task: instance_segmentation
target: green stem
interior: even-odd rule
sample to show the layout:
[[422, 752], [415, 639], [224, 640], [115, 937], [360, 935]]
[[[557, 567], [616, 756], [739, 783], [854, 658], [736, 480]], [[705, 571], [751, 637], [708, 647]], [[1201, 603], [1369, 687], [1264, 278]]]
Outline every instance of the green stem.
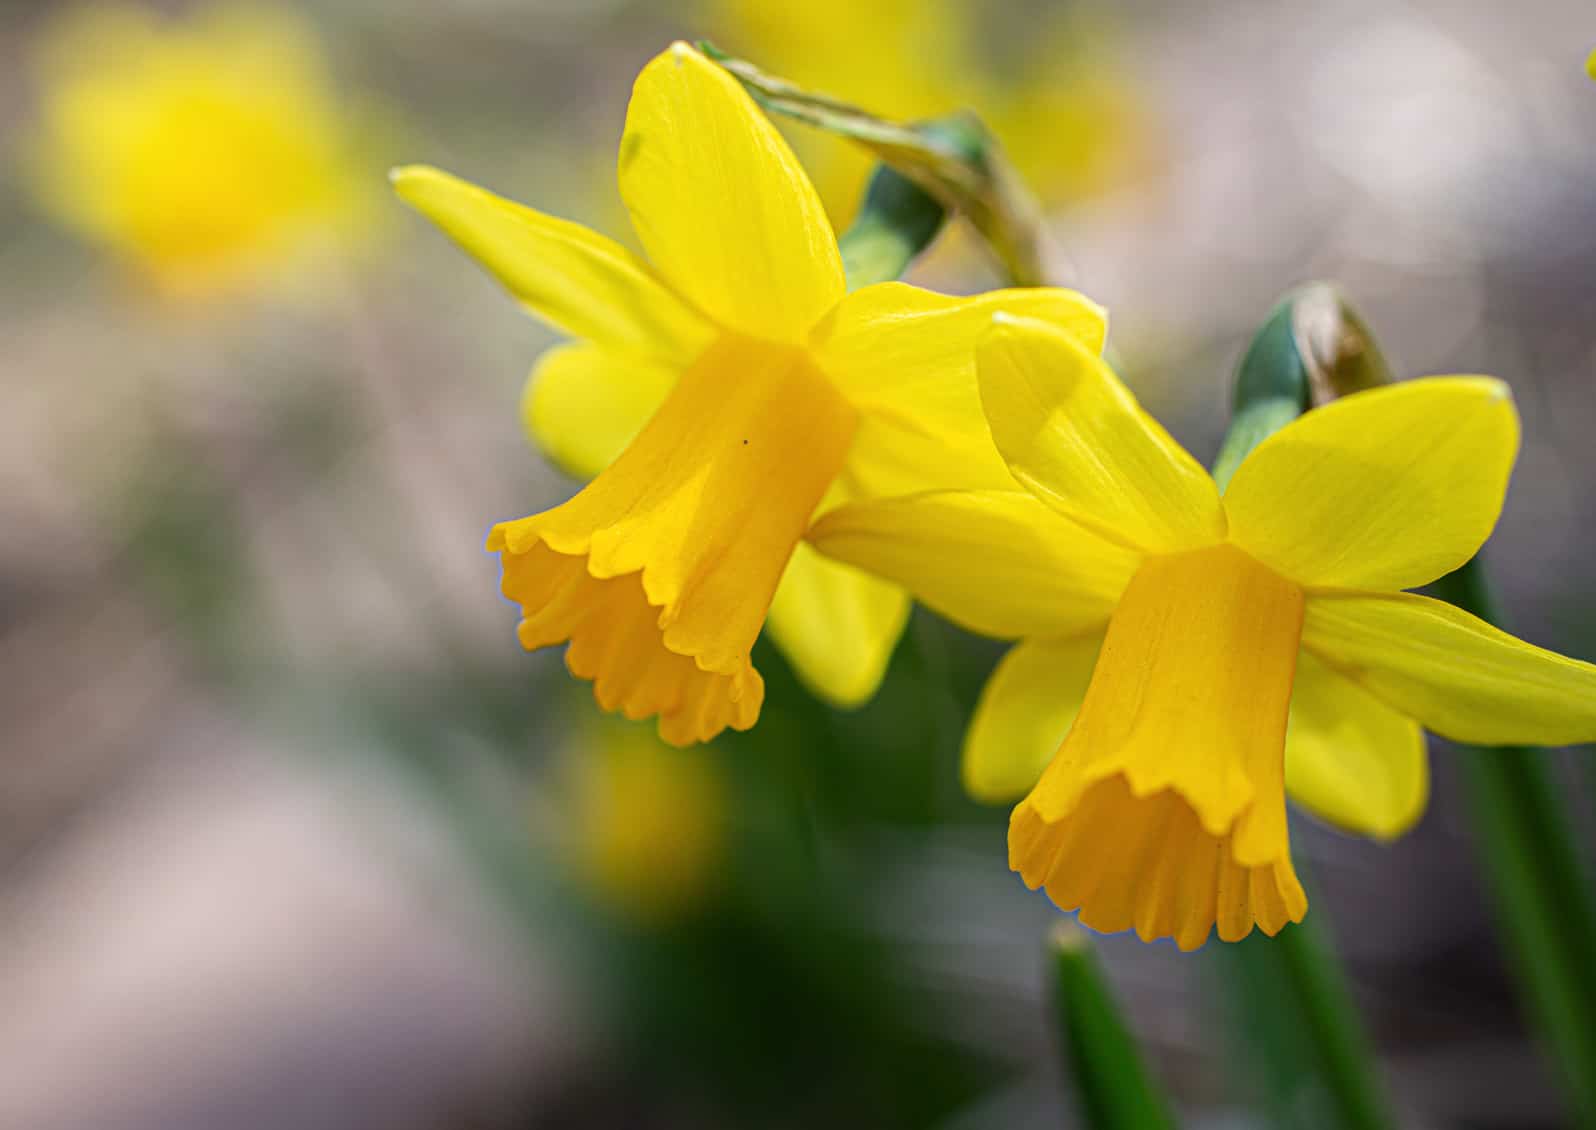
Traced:
[[[1374, 1068], [1374, 1057], [1341, 970], [1314, 924], [1287, 925], [1273, 940], [1254, 939], [1238, 947], [1228, 967], [1233, 980], [1253, 1011], [1265, 1011], [1265, 1022], [1289, 1015], [1293, 1023], [1274, 1027], [1292, 1029], [1298, 1058], [1306, 1059], [1327, 1088], [1330, 1112], [1337, 1125], [1364, 1130], [1384, 1130], [1395, 1125]], [[1345, 308], [1327, 287], [1315, 285], [1289, 295], [1272, 312], [1252, 342], [1237, 372], [1232, 423], [1212, 472], [1222, 490], [1243, 460], [1259, 443], [1309, 409], [1334, 357], [1316, 356], [1306, 348], [1302, 331], [1305, 310], [1313, 310], [1315, 317], [1340, 315]], [[1285, 1059], [1291, 1058], [1284, 1047], [1268, 1047], [1253, 1059], [1273, 1066], [1279, 1093], [1301, 1086]], [[1345, 349], [1356, 337], [1347, 335]]]
[[879, 166], [871, 179], [855, 221], [838, 239], [849, 290], [897, 278], [937, 235], [947, 214], [934, 198], [888, 166]]
[[1272, 939], [1255, 934], [1221, 952], [1229, 990], [1236, 995], [1231, 1010], [1248, 1059], [1261, 1079], [1278, 1122], [1317, 1127], [1356, 1127], [1377, 1130], [1395, 1126], [1373, 1069], [1374, 1053], [1360, 1025], [1347, 983], [1330, 952], [1322, 931], [1322, 911], [1316, 911], [1301, 923], [1287, 926]]
[[1073, 1080], [1087, 1125], [1102, 1130], [1158, 1130], [1174, 1126], [1167, 1103], [1148, 1072], [1103, 977], [1101, 967], [1083, 930], [1062, 921], [1051, 936], [1054, 1006], [1061, 1033], [1066, 1071]]
[[1234, 388], [1232, 425], [1212, 470], [1220, 489], [1224, 489], [1246, 455], [1263, 440], [1312, 406], [1389, 382], [1391, 373], [1367, 326], [1333, 285], [1314, 281], [1291, 292], [1276, 306], [1254, 339], [1239, 368]]
[[731, 73], [765, 109], [859, 144], [937, 201], [950, 213], [961, 213], [981, 235], [1012, 286], [1040, 286], [1045, 282], [1042, 260], [1043, 227], [1041, 209], [1007, 161], [997, 141], [975, 115], [962, 111], [928, 121], [910, 123], [888, 120], [836, 98], [802, 88], [725, 53], [706, 41], [698, 42], [699, 51]]
[[1310, 376], [1297, 346], [1293, 325], [1294, 300], [1289, 297], [1276, 306], [1254, 338], [1238, 370], [1234, 387], [1232, 422], [1211, 473], [1222, 491], [1248, 453], [1266, 438], [1302, 414], [1310, 405]]
[[[1520, 747], [1488, 748], [1461, 746], [1460, 761], [1479, 851], [1493, 891], [1499, 915], [1529, 1007], [1562, 1070], [1579, 1125], [1596, 1128], [1596, 983], [1589, 968], [1596, 955], [1596, 912], [1545, 751]], [[1478, 557], [1434, 584], [1435, 595], [1499, 627], [1503, 621], [1484, 566]]]
[[1297, 992], [1302, 1019], [1333, 1083], [1332, 1096], [1344, 1125], [1362, 1127], [1395, 1127], [1384, 1094], [1373, 1067], [1376, 1055], [1360, 1022], [1349, 988], [1338, 963], [1334, 961], [1318, 924], [1305, 922], [1286, 927], [1275, 940], [1290, 982]]

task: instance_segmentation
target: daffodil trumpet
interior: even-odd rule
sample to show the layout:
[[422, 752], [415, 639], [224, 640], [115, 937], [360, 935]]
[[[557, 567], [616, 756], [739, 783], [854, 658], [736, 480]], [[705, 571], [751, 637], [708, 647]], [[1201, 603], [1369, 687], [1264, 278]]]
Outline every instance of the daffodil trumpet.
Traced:
[[1300, 416], [1255, 445], [1224, 489], [1144, 411], [1099, 356], [1042, 320], [1001, 314], [976, 352], [981, 398], [997, 446], [1022, 490], [941, 491], [852, 505], [823, 516], [808, 536], [826, 554], [886, 576], [966, 628], [1019, 641], [988, 682], [965, 742], [964, 783], [980, 799], [1022, 797], [1010, 820], [1010, 866], [1089, 927], [1199, 947], [1214, 928], [1228, 941], [1302, 920], [1308, 902], [1290, 858], [1285, 796], [1341, 828], [1383, 839], [1399, 835], [1423, 813], [1428, 785], [1423, 729], [1475, 744], [1557, 744], [1596, 739], [1596, 668], [1526, 644], [1445, 603], [1402, 591], [1426, 584], [1469, 559], [1494, 528], [1518, 445], [1518, 422], [1507, 385], [1487, 377], [1435, 377], [1353, 394]]
[[521, 607], [520, 641], [529, 649], [566, 643], [569, 670], [592, 683], [600, 705], [633, 718], [657, 717], [660, 736], [675, 745], [708, 740], [728, 726], [744, 730], [758, 719], [764, 689], [750, 652], [768, 617], [773, 637], [810, 687], [837, 705], [859, 704], [873, 694], [907, 616], [908, 598], [901, 588], [815, 554], [801, 539], [815, 515], [845, 502], [929, 489], [1001, 485], [1009, 479], [981, 420], [973, 358], [976, 339], [999, 309], [1046, 319], [1097, 351], [1105, 335], [1102, 310], [1075, 292], [1056, 289], [1004, 290], [960, 300], [889, 281], [848, 292], [836, 239], [812, 186], [781, 137], [732, 75], [680, 42], [649, 62], [636, 81], [620, 148], [619, 185], [647, 261], [588, 229], [521, 207], [434, 169], [410, 166], [394, 173], [396, 191], [481, 262], [531, 312], [579, 340], [546, 353], [530, 380], [523, 411], [532, 436], [560, 465], [593, 481], [564, 505], [494, 527], [487, 545], [503, 556], [503, 593]]

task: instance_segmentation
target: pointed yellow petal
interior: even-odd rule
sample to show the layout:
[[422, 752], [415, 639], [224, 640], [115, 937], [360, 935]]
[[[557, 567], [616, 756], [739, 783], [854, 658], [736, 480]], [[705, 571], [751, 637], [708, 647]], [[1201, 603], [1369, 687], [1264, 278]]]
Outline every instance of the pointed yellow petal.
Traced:
[[976, 800], [991, 804], [1013, 801], [1031, 789], [1064, 739], [1079, 710], [1103, 641], [1100, 632], [1066, 639], [1044, 638], [1022, 640], [1003, 657], [984, 687], [963, 745], [962, 774], [965, 790]]
[[908, 620], [911, 602], [906, 591], [856, 568], [821, 556], [812, 546], [800, 543], [795, 550], [768, 612], [767, 629], [808, 690], [835, 706], [850, 709], [867, 703], [878, 688]]
[[1017, 479], [1053, 508], [1120, 542], [1153, 553], [1169, 553], [1215, 543], [1225, 535], [1224, 517], [1215, 486], [1208, 473], [1151, 418], [1097, 354], [1064, 330], [1039, 321], [999, 315], [977, 351], [982, 402], [996, 444]]
[[538, 360], [525, 388], [521, 404], [523, 424], [532, 442], [566, 473], [580, 479], [592, 478], [615, 460], [657, 410], [678, 378], [680, 369], [669, 363], [616, 352], [586, 343], [574, 343], [551, 348]]
[[990, 327], [993, 313], [1005, 311], [1051, 322], [1077, 337], [1092, 351], [1101, 351], [1106, 329], [1105, 313], [1094, 303], [1073, 291], [1045, 288], [1001, 290], [966, 298], [949, 297], [895, 281], [864, 288], [847, 296], [815, 333], [818, 362], [861, 412], [861, 426], [850, 456], [850, 468], [870, 496], [893, 496], [925, 490], [982, 487], [1010, 488], [1013, 480], [994, 447], [981, 408], [974, 361], [975, 345]]
[[1146, 561], [1114, 611], [1080, 714], [1036, 786], [1012, 814], [1009, 860], [1030, 888], [1043, 887], [1060, 909], [1079, 910], [1082, 923], [1106, 933], [1135, 928], [1144, 940], [1172, 936], [1183, 949], [1199, 945], [1215, 924], [1222, 940], [1237, 940], [1257, 925], [1270, 935], [1304, 915], [1307, 901], [1291, 864], [1284, 803], [1283, 744], [1301, 625], [1303, 591], [1227, 544]]
[[492, 275], [531, 312], [563, 332], [621, 350], [688, 361], [706, 346], [713, 332], [709, 324], [667, 288], [648, 268], [620, 245], [580, 225], [539, 213], [433, 168], [412, 166], [395, 170], [391, 177], [397, 194], [431, 220]]
[[1518, 444], [1518, 423], [1508, 387], [1485, 376], [1423, 379], [1359, 393], [1307, 413], [1261, 443], [1239, 467], [1223, 499], [1233, 540], [1258, 558], [1304, 585], [1392, 590], [1424, 585], [1467, 561], [1488, 537], [1499, 515]]
[[784, 140], [736, 80], [685, 43], [676, 43], [649, 63], [635, 83], [619, 157], [620, 191], [654, 268], [697, 307], [727, 327], [754, 337], [798, 343], [844, 294], [843, 270], [833, 231], [813, 187]]
[[1292, 800], [1328, 823], [1350, 832], [1389, 841], [1410, 829], [1424, 813], [1429, 789], [1428, 754], [1421, 726], [1307, 652], [1300, 654], [1286, 741], [1285, 787]]
[[1009, 639], [1032, 635], [1073, 635], [1103, 624], [1139, 563], [1139, 556], [1057, 516], [1031, 496], [1019, 491], [940, 492], [852, 504], [824, 514], [812, 527], [808, 539], [825, 554], [863, 568], [904, 586], [918, 599], [960, 625], [980, 633]]
[[1303, 644], [1386, 702], [1445, 738], [1482, 745], [1561, 745], [1596, 741], [1596, 666], [1530, 645], [1446, 603], [1411, 594], [1311, 593], [1308, 601]]

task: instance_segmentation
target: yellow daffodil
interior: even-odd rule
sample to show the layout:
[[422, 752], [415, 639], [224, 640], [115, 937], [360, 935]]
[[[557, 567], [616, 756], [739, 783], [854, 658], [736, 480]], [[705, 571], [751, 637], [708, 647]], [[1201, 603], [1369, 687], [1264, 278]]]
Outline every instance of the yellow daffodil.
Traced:
[[[1141, 113], [1132, 86], [1113, 62], [1101, 28], [1086, 26], [1076, 13], [1014, 12], [1012, 23], [1025, 29], [1023, 42], [996, 43], [992, 28], [1003, 21], [990, 4], [963, 0], [814, 0], [801, 4], [774, 4], [764, 0], [706, 0], [706, 23], [720, 45], [773, 74], [899, 120], [931, 118], [966, 106], [978, 110], [1028, 183], [1050, 201], [1077, 198], [1103, 188], [1124, 172], [1139, 145]], [[871, 166], [860, 149], [831, 139], [801, 136], [801, 155], [813, 171], [823, 200], [833, 216], [846, 216], [856, 206]]]
[[983, 800], [1023, 796], [1009, 823], [1010, 866], [1090, 927], [1200, 946], [1215, 923], [1226, 941], [1302, 919], [1307, 903], [1289, 854], [1284, 793], [1339, 827], [1387, 839], [1405, 830], [1423, 811], [1428, 783], [1422, 727], [1462, 742], [1558, 744], [1596, 739], [1596, 668], [1526, 644], [1445, 603], [1399, 590], [1426, 584], [1470, 559], [1499, 516], [1519, 436], [1508, 387], [1486, 377], [1430, 378], [1356, 394], [1306, 414], [1257, 445], [1224, 490], [1139, 405], [1102, 361], [1052, 326], [1002, 316], [977, 351], [981, 395], [995, 441], [1024, 491], [936, 492], [845, 507], [820, 520], [810, 537], [824, 552], [897, 581], [950, 618], [987, 635], [1023, 639], [992, 675], [965, 743], [966, 786]]
[[546, 353], [533, 375], [525, 410], [534, 436], [568, 468], [597, 477], [565, 505], [493, 528], [488, 547], [503, 554], [505, 595], [522, 606], [521, 641], [529, 649], [569, 642], [567, 667], [593, 684], [600, 705], [636, 718], [658, 715], [661, 736], [679, 745], [755, 723], [764, 691], [749, 654], [769, 610], [773, 635], [810, 685], [836, 703], [858, 703], [873, 693], [907, 612], [902, 590], [815, 555], [799, 542], [815, 511], [855, 498], [1008, 479], [981, 421], [973, 364], [974, 341], [999, 308], [1056, 319], [1098, 350], [1105, 330], [1100, 309], [1074, 292], [1036, 288], [955, 299], [890, 282], [846, 294], [837, 244], [813, 189], [779, 134], [733, 78], [685, 44], [676, 44], [646, 65], [635, 85], [619, 156], [620, 189], [649, 263], [589, 230], [511, 203], [430, 168], [397, 171], [396, 190], [484, 264], [531, 311], [581, 340]]
[[41, 42], [38, 54], [40, 115], [29, 155], [36, 196], [61, 224], [140, 270], [164, 293], [180, 296], [214, 293], [296, 261], [313, 246], [347, 242], [370, 222], [372, 199], [353, 153], [353, 130], [325, 71], [321, 52], [310, 28], [286, 8], [239, 6], [218, 7], [182, 22], [164, 22], [145, 9], [125, 4], [82, 8], [64, 20]]
[[561, 824], [566, 831], [566, 845], [575, 874], [600, 901], [631, 917], [656, 923], [678, 917], [703, 901], [715, 884], [726, 850], [728, 805], [725, 784], [707, 749], [679, 750], [668, 747], [646, 728], [602, 717], [582, 727], [559, 792]]

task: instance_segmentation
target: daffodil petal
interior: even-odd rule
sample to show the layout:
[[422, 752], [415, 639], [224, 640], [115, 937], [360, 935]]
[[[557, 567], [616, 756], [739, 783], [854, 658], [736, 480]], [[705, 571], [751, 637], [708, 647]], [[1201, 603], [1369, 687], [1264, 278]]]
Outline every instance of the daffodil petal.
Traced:
[[1467, 561], [1488, 537], [1498, 518], [1518, 445], [1518, 420], [1507, 385], [1487, 377], [1449, 377], [1417, 380], [1355, 394], [1307, 413], [1261, 443], [1238, 469], [1223, 499], [1233, 540], [1257, 558], [1305, 585], [1390, 590], [1424, 585]]
[[852, 566], [822, 557], [811, 545], [799, 543], [778, 586], [765, 623], [773, 639], [809, 690], [836, 707], [851, 708], [864, 704], [875, 694], [907, 621], [912, 601], [904, 590]]
[[963, 744], [962, 777], [965, 790], [976, 800], [993, 804], [1014, 801], [1032, 788], [1063, 741], [1081, 707], [1103, 639], [1099, 631], [1071, 638], [1034, 638], [1021, 641], [1002, 658], [985, 685]]
[[531, 441], [567, 474], [580, 479], [592, 478], [614, 461], [664, 401], [680, 372], [669, 363], [624, 354], [587, 343], [572, 343], [551, 348], [539, 360], [527, 382], [521, 402], [523, 424]]
[[1140, 561], [1139, 556], [1057, 516], [1031, 496], [1019, 491], [940, 492], [853, 504], [825, 514], [809, 531], [809, 540], [824, 553], [894, 581], [950, 620], [979, 633], [1008, 639], [1032, 635], [1073, 635], [1105, 623]]
[[1309, 593], [1303, 644], [1383, 700], [1445, 738], [1482, 745], [1560, 745], [1596, 741], [1596, 667], [1528, 644], [1447, 603], [1414, 594]]
[[391, 178], [398, 195], [432, 221], [491, 274], [531, 312], [563, 332], [620, 350], [688, 362], [707, 345], [714, 332], [710, 324], [668, 289], [648, 267], [620, 245], [580, 225], [536, 212], [434, 168], [413, 165], [395, 170]]
[[846, 285], [835, 237], [816, 192], [783, 139], [734, 77], [680, 41], [653, 59], [636, 79], [619, 156], [619, 187], [641, 241], [657, 271], [696, 306], [728, 328], [767, 340], [797, 343], [842, 296]]
[[1127, 545], [1153, 553], [1171, 553], [1213, 544], [1224, 538], [1225, 524], [1217, 490], [1209, 474], [1140, 407], [1132, 394], [1093, 350], [1063, 329], [1041, 321], [999, 314], [977, 351], [981, 399], [995, 441], [1015, 478], [1055, 510]]
[[927, 490], [992, 486], [1012, 490], [1013, 480], [993, 445], [981, 408], [974, 361], [975, 347], [998, 311], [1029, 316], [1062, 327], [1096, 352], [1102, 349], [1107, 323], [1102, 308], [1074, 291], [1051, 288], [1007, 289], [969, 297], [951, 297], [897, 282], [868, 286], [847, 296], [814, 335], [820, 365], [861, 412], [861, 425], [850, 456], [851, 471], [870, 495], [893, 496]]
[[1428, 754], [1421, 726], [1306, 651], [1299, 655], [1286, 739], [1285, 786], [1292, 800], [1326, 822], [1345, 831], [1385, 840], [1393, 839], [1411, 828], [1423, 814], [1429, 793]]

